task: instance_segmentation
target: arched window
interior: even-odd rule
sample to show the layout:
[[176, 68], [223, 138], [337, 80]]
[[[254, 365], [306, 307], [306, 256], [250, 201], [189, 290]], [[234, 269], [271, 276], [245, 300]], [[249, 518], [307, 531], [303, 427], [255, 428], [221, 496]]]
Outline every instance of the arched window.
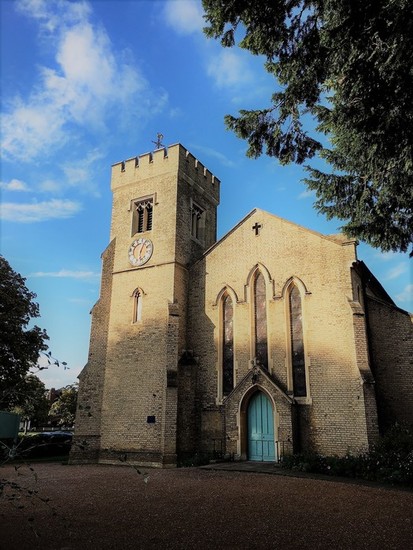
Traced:
[[304, 345], [301, 296], [300, 292], [296, 285], [293, 285], [289, 293], [289, 308], [290, 330], [291, 354], [291, 362], [293, 389], [294, 395], [298, 397], [307, 397]]
[[234, 389], [234, 347], [233, 314], [233, 303], [231, 297], [227, 294], [225, 294], [222, 301], [222, 324], [223, 328], [222, 349], [222, 387], [223, 395], [227, 395]]
[[255, 339], [255, 356], [258, 363], [267, 370], [268, 368], [268, 353], [267, 330], [266, 294], [265, 281], [262, 273], [258, 272], [255, 278], [254, 285], [254, 317]]
[[152, 230], [153, 210], [153, 199], [151, 196], [150, 198], [134, 201], [132, 209], [132, 235], [137, 233], [141, 233]]
[[200, 207], [196, 204], [192, 202], [191, 209], [191, 235], [198, 240], [203, 240], [204, 231], [205, 227], [205, 210]]
[[133, 294], [133, 317], [132, 322], [135, 323], [141, 321], [142, 317], [142, 292], [138, 289], [136, 289]]

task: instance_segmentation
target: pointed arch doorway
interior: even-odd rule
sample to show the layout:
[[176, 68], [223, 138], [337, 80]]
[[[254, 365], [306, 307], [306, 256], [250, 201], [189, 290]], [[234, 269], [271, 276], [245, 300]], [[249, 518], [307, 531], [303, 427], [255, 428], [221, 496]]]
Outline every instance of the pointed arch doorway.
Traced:
[[262, 391], [257, 391], [251, 398], [248, 405], [247, 418], [248, 442], [248, 460], [255, 461], [265, 461], [272, 462], [276, 460], [275, 451], [274, 428], [274, 416], [272, 404], [266, 395]]

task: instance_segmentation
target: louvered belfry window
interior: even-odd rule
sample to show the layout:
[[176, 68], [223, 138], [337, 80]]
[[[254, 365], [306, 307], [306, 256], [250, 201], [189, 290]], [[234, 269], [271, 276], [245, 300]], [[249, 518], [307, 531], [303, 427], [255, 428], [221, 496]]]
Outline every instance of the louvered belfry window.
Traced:
[[195, 204], [192, 204], [191, 211], [191, 235], [200, 241], [202, 235], [201, 234], [201, 221], [204, 214], [204, 210]]
[[152, 230], [153, 212], [153, 202], [152, 198], [147, 200], [136, 201], [133, 206], [133, 213], [132, 234], [141, 233]]
[[289, 295], [290, 325], [291, 351], [292, 364], [293, 392], [296, 397], [305, 397], [307, 394], [305, 366], [304, 343], [303, 334], [302, 313], [301, 296], [298, 287], [294, 286]]
[[255, 278], [254, 293], [254, 306], [255, 328], [255, 354], [257, 362], [266, 369], [268, 369], [268, 352], [267, 329], [266, 295], [265, 282], [263, 275], [259, 272]]
[[230, 295], [225, 295], [223, 302], [223, 339], [222, 362], [222, 374], [223, 378], [222, 383], [224, 395], [228, 395], [234, 388], [234, 350], [233, 327], [233, 304]]

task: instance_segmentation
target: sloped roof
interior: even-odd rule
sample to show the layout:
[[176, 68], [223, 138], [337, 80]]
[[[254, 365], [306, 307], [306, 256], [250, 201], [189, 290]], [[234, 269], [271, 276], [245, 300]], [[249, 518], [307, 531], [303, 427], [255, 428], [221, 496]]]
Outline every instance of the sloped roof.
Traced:
[[375, 297], [393, 306], [397, 307], [392, 299], [375, 276], [369, 269], [363, 261], [359, 260], [353, 263], [353, 267], [360, 277], [364, 284], [367, 290]]
[[231, 235], [235, 232], [250, 218], [255, 214], [260, 212], [275, 219], [299, 229], [315, 235], [320, 238], [325, 239], [340, 246], [352, 243], [357, 243], [356, 239], [350, 239], [342, 234], [325, 235], [301, 225], [295, 223], [269, 212], [258, 208], [254, 208], [231, 229], [204, 252], [204, 256], [208, 255], [213, 250], [217, 247]]

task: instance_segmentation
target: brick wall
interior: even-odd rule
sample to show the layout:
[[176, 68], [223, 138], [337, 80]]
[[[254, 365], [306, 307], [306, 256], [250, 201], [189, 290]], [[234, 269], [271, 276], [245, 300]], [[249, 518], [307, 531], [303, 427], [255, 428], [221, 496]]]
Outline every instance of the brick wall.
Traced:
[[[364, 451], [377, 437], [376, 389], [384, 409], [383, 423], [396, 418], [412, 422], [413, 414], [411, 364], [411, 322], [407, 314], [369, 297], [367, 312], [358, 270], [354, 269], [355, 243], [340, 236], [324, 236], [257, 209], [250, 213], [216, 245], [216, 216], [220, 182], [180, 144], [116, 164], [112, 168], [113, 203], [110, 245], [103, 255], [101, 295], [93, 310], [89, 360], [80, 378], [79, 408], [77, 413], [75, 443], [86, 443], [87, 452], [72, 451], [72, 461], [119, 462], [120, 457], [137, 464], [172, 466], [178, 458], [215, 449], [242, 459], [248, 457], [246, 416], [249, 400], [255, 391], [263, 391], [272, 403], [278, 452], [288, 453], [300, 449], [329, 454]], [[288, 294], [292, 284], [296, 284], [301, 295], [306, 365], [308, 373], [308, 396], [295, 400], [292, 387]], [[269, 361], [268, 372], [260, 371], [258, 381], [252, 378], [253, 342], [253, 279], [258, 268], [266, 281]], [[220, 391], [222, 329], [220, 297], [226, 290], [234, 304], [235, 391], [223, 398]], [[154, 254], [142, 267], [131, 266], [127, 252], [136, 235], [132, 235], [132, 209], [134, 201], [147, 196], [153, 199], [153, 229], [137, 236], [152, 240]], [[199, 239], [191, 236], [191, 204], [203, 208], [205, 225]], [[142, 318], [133, 323], [134, 290], [141, 290]]]
[[193, 355], [190, 351], [185, 351], [181, 357], [178, 366], [178, 387], [177, 420], [177, 452], [179, 460], [183, 462], [188, 459], [192, 459], [199, 449], [199, 410], [198, 403], [196, 399], [196, 380], [197, 362]]
[[[182, 350], [186, 348], [186, 322], [188, 273], [187, 266], [216, 240], [216, 209], [219, 199], [219, 181], [180, 144], [113, 165], [111, 184], [113, 195], [111, 230], [111, 262], [102, 273], [102, 286], [106, 277], [111, 281], [105, 287], [105, 307], [94, 311], [94, 323], [98, 328], [91, 333], [91, 354], [101, 354], [99, 361], [90, 362], [81, 381], [81, 394], [87, 396], [99, 376], [99, 423], [94, 429], [100, 462], [116, 462], [120, 459], [157, 466], [167, 466], [177, 464], [178, 363]], [[151, 230], [132, 235], [132, 222], [134, 201], [151, 196], [153, 203], [153, 222]], [[135, 238], [149, 238], [153, 244], [152, 257], [143, 265], [137, 268], [129, 263], [128, 249]], [[192, 201], [205, 210], [206, 225], [201, 239], [195, 239], [190, 235]], [[141, 293], [142, 313], [140, 321], [133, 322], [134, 292], [137, 288]], [[81, 416], [75, 433], [80, 435], [86, 428]], [[181, 446], [194, 445], [181, 439]]]
[[367, 305], [372, 361], [372, 367], [376, 382], [380, 424], [382, 429], [385, 430], [396, 422], [413, 426], [413, 330], [412, 319], [410, 314], [392, 305], [376, 299], [370, 296], [367, 300]]
[[[256, 209], [191, 269], [190, 308], [188, 322], [192, 332], [188, 334], [189, 346], [199, 358], [198, 382], [204, 409], [220, 403], [217, 393], [218, 384], [220, 307], [216, 300], [223, 288], [230, 288], [236, 297], [234, 312], [236, 379], [238, 383], [247, 373], [253, 357], [252, 340], [252, 315], [251, 274], [257, 265], [265, 275], [267, 284], [267, 303], [269, 362], [270, 372], [281, 389], [290, 391], [286, 363], [287, 328], [285, 286], [292, 277], [302, 282], [306, 291], [302, 297], [307, 361], [309, 372], [309, 399], [302, 417], [303, 444], [319, 452], [331, 454], [364, 449], [368, 444], [364, 391], [357, 363], [352, 310], [348, 303], [353, 294], [350, 268], [355, 259], [354, 243], [338, 238], [328, 238]], [[205, 435], [216, 432], [212, 422], [208, 420]], [[257, 237], [252, 229], [256, 222], [262, 226]], [[203, 418], [212, 414], [205, 412]]]
[[112, 278], [115, 243], [114, 239], [102, 255], [102, 272], [100, 294], [99, 300], [92, 309], [92, 319], [88, 362], [79, 376], [79, 389], [75, 424], [76, 428], [70, 458], [72, 463], [97, 462], [99, 458], [102, 412], [102, 405], [107, 349], [107, 340], [109, 325], [109, 317], [112, 283]]

